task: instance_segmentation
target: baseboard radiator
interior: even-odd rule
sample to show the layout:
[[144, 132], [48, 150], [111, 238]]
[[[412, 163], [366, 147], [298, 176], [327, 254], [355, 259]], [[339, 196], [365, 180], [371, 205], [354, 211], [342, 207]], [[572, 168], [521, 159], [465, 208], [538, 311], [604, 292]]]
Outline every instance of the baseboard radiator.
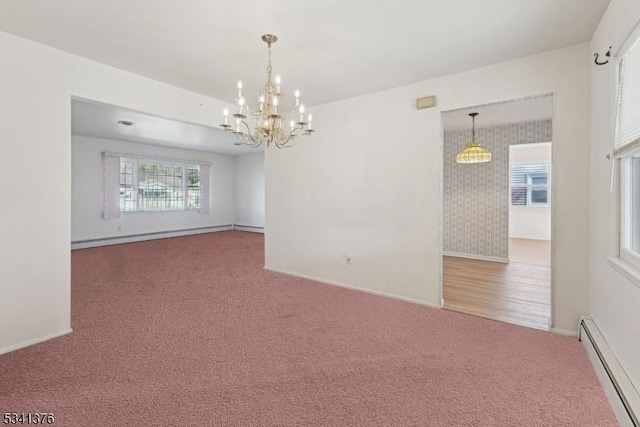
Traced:
[[579, 337], [588, 355], [621, 427], [640, 427], [639, 417], [640, 413], [640, 395], [633, 385], [593, 320], [589, 318], [583, 318], [580, 322]]
[[176, 237], [222, 231], [234, 230], [234, 226], [230, 223], [225, 225], [221, 225], [202, 227], [174, 230], [161, 231], [145, 233], [131, 234], [119, 236], [71, 241], [71, 250], [81, 249], [104, 246], [127, 243], [131, 243], [165, 238]]
[[263, 234], [265, 233], [264, 227], [262, 226], [254, 226], [248, 225], [234, 224], [233, 227], [234, 230], [251, 232]]

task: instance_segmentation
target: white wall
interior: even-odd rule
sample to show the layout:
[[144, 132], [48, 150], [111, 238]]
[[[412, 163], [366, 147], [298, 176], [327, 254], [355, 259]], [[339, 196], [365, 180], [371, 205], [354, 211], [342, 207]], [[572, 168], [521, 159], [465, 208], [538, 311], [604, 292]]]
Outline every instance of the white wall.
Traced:
[[[610, 264], [606, 257], [615, 253], [615, 244], [617, 217], [616, 193], [610, 193], [610, 163], [605, 156], [612, 151], [615, 107], [615, 92], [616, 67], [611, 65], [603, 67], [591, 66], [591, 172], [592, 176], [591, 185], [591, 315], [636, 388], [640, 390], [640, 341], [637, 336], [640, 329], [640, 286], [626, 278]], [[636, 0], [612, 0], [591, 42], [591, 52], [605, 53], [610, 46], [616, 51], [628, 36], [632, 29], [640, 20], [640, 3]]]
[[[208, 227], [233, 224], [234, 210], [234, 157], [207, 152], [177, 149], [130, 142], [102, 139], [72, 135], [72, 201], [71, 242], [166, 231]], [[149, 212], [124, 213], [120, 218], [106, 220], [102, 219], [103, 203], [103, 190], [102, 151], [190, 160], [210, 161], [210, 209], [208, 214], [201, 214], [196, 211], [168, 212], [159, 213]]]
[[[268, 268], [384, 293], [437, 306], [441, 299], [441, 264], [442, 138], [441, 111], [553, 92], [555, 108], [553, 125], [555, 186], [553, 207], [555, 219], [553, 265], [553, 316], [555, 329], [576, 332], [579, 316], [588, 313], [589, 216], [589, 151], [584, 148], [590, 134], [585, 119], [589, 113], [589, 69], [592, 58], [588, 43], [570, 47], [416, 84], [312, 108], [318, 131], [312, 138], [301, 142], [292, 150], [266, 152], [266, 263]], [[437, 96], [437, 107], [418, 111], [414, 99], [428, 95]], [[351, 265], [346, 262], [346, 255], [351, 256]]]
[[[155, 81], [78, 57], [4, 33], [0, 33], [0, 51], [3, 57], [0, 72], [0, 181], [4, 183], [2, 191], [4, 204], [0, 210], [0, 222], [3, 226], [0, 232], [0, 301], [4, 302], [0, 314], [0, 353], [67, 332], [70, 327], [70, 259], [69, 242], [71, 238], [71, 135], [70, 98], [75, 96], [146, 112], [155, 115], [205, 125], [215, 124], [224, 105], [218, 101]], [[21, 185], [7, 185], [19, 181]]]
[[[532, 207], [514, 206], [510, 205], [509, 210], [509, 238], [517, 238], [543, 240], [551, 240], [551, 207]], [[545, 143], [514, 145], [510, 145], [510, 165], [519, 164], [550, 164], [552, 160], [551, 142]]]
[[509, 216], [509, 238], [515, 238], [541, 240], [549, 241], [551, 238], [551, 209], [548, 207], [529, 207], [511, 206]]
[[256, 227], [256, 230], [264, 228], [265, 216], [265, 161], [264, 150], [254, 154], [241, 155], [235, 157], [235, 186], [236, 190], [235, 199], [235, 223], [237, 226]]

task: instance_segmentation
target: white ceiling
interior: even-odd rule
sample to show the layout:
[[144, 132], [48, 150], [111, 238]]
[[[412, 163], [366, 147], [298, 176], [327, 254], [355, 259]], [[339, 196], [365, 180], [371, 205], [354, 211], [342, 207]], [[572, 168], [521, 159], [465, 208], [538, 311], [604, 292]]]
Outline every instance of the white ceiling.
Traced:
[[470, 107], [449, 112], [445, 112], [442, 116], [444, 131], [450, 131], [466, 129], [471, 129], [472, 121], [468, 114], [472, 112], [479, 113], [475, 120], [476, 124], [476, 128], [481, 128], [514, 123], [552, 119], [553, 111], [553, 96], [548, 95], [538, 97], [492, 104], [476, 107]]
[[[238, 140], [232, 133], [226, 133], [220, 129], [173, 120], [163, 118], [129, 110], [120, 107], [82, 100], [72, 99], [72, 134], [115, 140], [121, 140], [179, 148], [213, 152], [231, 155], [254, 153], [258, 150], [244, 145], [234, 145]], [[122, 120], [134, 122], [133, 126], [124, 126], [117, 122]]]
[[259, 36], [270, 31], [281, 38], [273, 47], [274, 71], [282, 75], [284, 95], [299, 87], [306, 105], [315, 105], [396, 87], [590, 40], [609, 0], [399, 0], [383, 2], [326, 0], [311, 2], [296, 0], [261, 1], [163, 0], [64, 0], [1, 0], [0, 5], [0, 30], [50, 45], [69, 52], [218, 99], [233, 102], [236, 80], [243, 79], [247, 94], [255, 93], [265, 78], [267, 49]]

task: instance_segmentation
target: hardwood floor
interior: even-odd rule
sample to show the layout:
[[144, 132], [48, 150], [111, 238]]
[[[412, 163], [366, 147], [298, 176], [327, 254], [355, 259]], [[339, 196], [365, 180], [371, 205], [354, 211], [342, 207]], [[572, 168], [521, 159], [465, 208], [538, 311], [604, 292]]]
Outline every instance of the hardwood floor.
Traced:
[[[528, 259], [539, 264], [527, 264], [520, 262], [510, 262], [509, 264], [452, 257], [447, 256], [443, 257], [443, 276], [444, 308], [451, 310], [538, 329], [547, 330], [550, 314], [550, 263], [540, 262], [545, 259], [540, 253]], [[518, 260], [527, 260], [522, 255]]]
[[510, 262], [529, 264], [550, 266], [551, 256], [551, 242], [547, 240], [538, 240], [515, 238], [509, 238], [509, 258]]

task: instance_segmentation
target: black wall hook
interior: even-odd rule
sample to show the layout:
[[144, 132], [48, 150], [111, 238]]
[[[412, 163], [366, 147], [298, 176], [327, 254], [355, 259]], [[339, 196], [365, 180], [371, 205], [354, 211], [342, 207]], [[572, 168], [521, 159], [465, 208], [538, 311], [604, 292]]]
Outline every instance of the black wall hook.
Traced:
[[609, 61], [609, 59], [611, 55], [611, 49], [612, 47], [610, 46], [608, 51], [607, 51], [605, 55], [606, 59], [605, 61], [599, 62], [599, 53], [594, 53], [594, 58], [595, 56], [594, 63], [597, 65], [606, 65]]

